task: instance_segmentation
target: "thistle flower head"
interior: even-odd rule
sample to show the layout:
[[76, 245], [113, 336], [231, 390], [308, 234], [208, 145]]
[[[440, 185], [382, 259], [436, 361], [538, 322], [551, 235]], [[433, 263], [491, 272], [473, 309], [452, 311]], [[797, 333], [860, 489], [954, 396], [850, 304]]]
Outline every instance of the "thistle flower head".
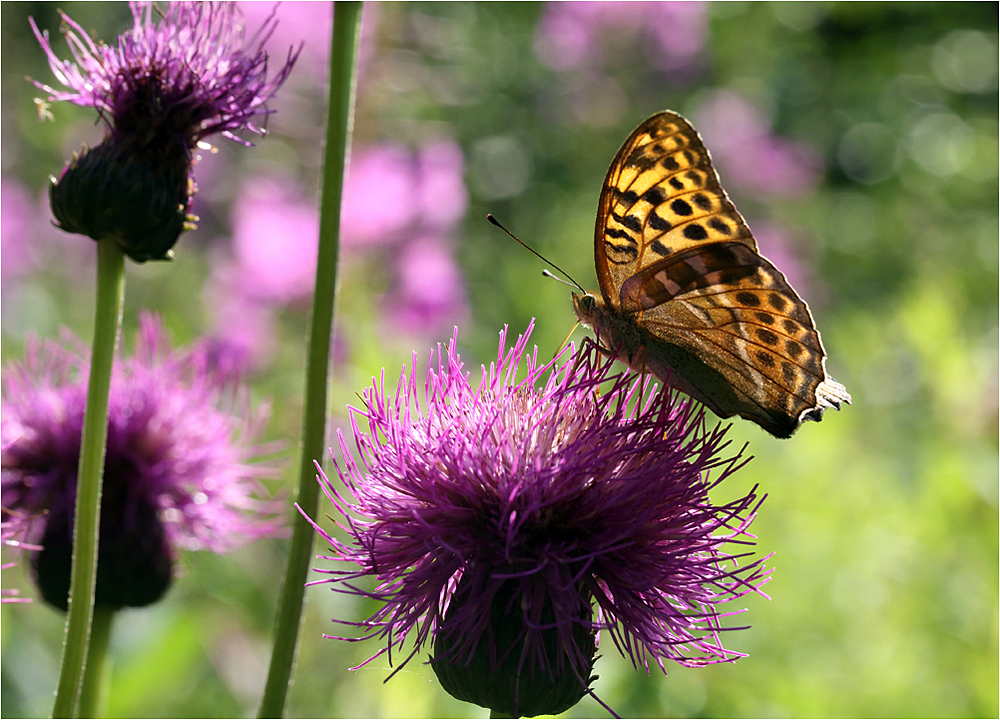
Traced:
[[31, 21], [32, 27], [63, 90], [34, 81], [54, 101], [63, 100], [96, 109], [106, 126], [106, 137], [99, 146], [76, 155], [50, 190], [53, 213], [62, 229], [94, 238], [114, 237], [135, 262], [167, 258], [179, 234], [197, 220], [188, 213], [195, 188], [191, 172], [197, 142], [217, 132], [236, 140], [235, 131], [243, 129], [264, 134], [254, 121], [270, 112], [265, 105], [289, 75], [299, 53], [291, 50], [279, 71], [268, 79], [268, 57], [261, 47], [275, 27], [273, 15], [246, 41], [242, 17], [232, 3], [182, 2], [166, 4], [162, 11], [150, 2], [132, 2], [133, 26], [113, 47], [96, 42], [76, 23], [63, 14], [64, 34], [75, 61], [58, 59], [47, 36]]
[[[323, 570], [334, 589], [382, 601], [380, 609], [359, 625], [365, 638], [378, 636], [387, 644], [378, 654], [400, 650], [409, 638], [415, 654], [427, 640], [434, 644], [432, 665], [445, 688], [455, 696], [514, 716], [561, 712], [578, 701], [591, 683], [597, 632], [604, 629], [621, 652], [644, 667], [671, 659], [689, 667], [733, 660], [741, 654], [724, 649], [719, 638], [727, 617], [715, 606], [758, 589], [768, 578], [759, 561], [744, 563], [748, 551], [724, 552], [725, 544], [752, 545], [748, 529], [759, 502], [754, 492], [722, 506], [711, 503], [707, 492], [745, 462], [740, 452], [725, 458], [724, 428], [707, 429], [702, 410], [667, 389], [651, 393], [647, 381], [628, 373], [614, 375], [593, 343], [544, 365], [526, 351], [531, 328], [509, 350], [502, 332], [498, 356], [474, 387], [456, 351], [457, 333], [445, 355], [440, 348], [423, 384], [405, 368], [395, 394], [385, 389], [384, 374], [364, 395], [366, 409], [353, 411], [352, 427], [362, 465], [352, 459], [347, 439], [340, 437], [341, 460], [334, 463], [342, 485], [323, 478], [325, 492], [345, 517], [346, 542], [317, 528], [335, 551], [328, 559], [350, 563], [354, 569]], [[356, 581], [369, 575], [378, 582], [374, 590], [364, 590]]]
[[[133, 355], [115, 364], [109, 401], [109, 420], [103, 488], [96, 602], [113, 607], [145, 605], [158, 599], [168, 588], [177, 547], [222, 552], [277, 530], [272, 503], [258, 499], [260, 467], [247, 464], [256, 450], [250, 444], [266, 416], [250, 413], [233, 380], [209, 369], [207, 348], [199, 344], [172, 351], [157, 320], [143, 316]], [[27, 541], [42, 547], [31, 555], [32, 568], [45, 601], [66, 609], [79, 455], [86, 394], [86, 358], [70, 345], [30, 343], [25, 360], [6, 367], [3, 378], [2, 520]]]

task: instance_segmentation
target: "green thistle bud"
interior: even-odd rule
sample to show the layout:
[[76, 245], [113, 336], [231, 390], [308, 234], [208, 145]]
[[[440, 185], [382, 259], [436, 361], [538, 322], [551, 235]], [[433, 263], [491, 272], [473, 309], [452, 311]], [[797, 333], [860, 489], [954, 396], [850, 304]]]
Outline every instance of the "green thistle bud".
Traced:
[[197, 218], [189, 213], [192, 197], [196, 189], [191, 173], [191, 161], [186, 145], [166, 136], [159, 142], [139, 146], [118, 135], [110, 135], [94, 149], [85, 148], [71, 159], [59, 179], [53, 178], [50, 190], [50, 205], [59, 227], [67, 232], [86, 235], [94, 239], [113, 238], [134, 262], [172, 259], [172, 248], [183, 231], [194, 228]]

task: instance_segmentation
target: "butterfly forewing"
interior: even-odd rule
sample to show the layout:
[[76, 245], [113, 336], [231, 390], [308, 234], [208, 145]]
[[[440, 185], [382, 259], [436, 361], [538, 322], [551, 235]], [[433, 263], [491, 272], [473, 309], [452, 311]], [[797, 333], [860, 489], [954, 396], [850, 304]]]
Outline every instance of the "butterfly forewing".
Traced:
[[[744, 221], [720, 185], [709, 154], [697, 133], [683, 118], [672, 113], [661, 113], [641, 124], [620, 149], [608, 172], [600, 200], [595, 241], [595, 258], [599, 280], [606, 274], [619, 286], [641, 269], [681, 251], [703, 244], [722, 241], [741, 242], [756, 251], [756, 243]], [[617, 307], [619, 297], [605, 294], [605, 303]]]
[[577, 311], [607, 343], [619, 343], [618, 355], [640, 369], [649, 370], [700, 400], [722, 417], [739, 414], [781, 437], [788, 437], [804, 419], [819, 419], [824, 408], [851, 401], [845, 389], [826, 375], [824, 350], [808, 308], [777, 269], [759, 254], [752, 233], [720, 185], [709, 154], [694, 128], [680, 116], [666, 111], [643, 122], [625, 142], [610, 167], [601, 196], [595, 235], [595, 262], [605, 305], [593, 313]]

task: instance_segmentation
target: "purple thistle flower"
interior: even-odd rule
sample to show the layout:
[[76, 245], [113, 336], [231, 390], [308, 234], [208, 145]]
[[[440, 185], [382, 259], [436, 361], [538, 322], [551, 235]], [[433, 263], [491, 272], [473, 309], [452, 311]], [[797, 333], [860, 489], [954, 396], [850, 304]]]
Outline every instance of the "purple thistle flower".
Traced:
[[[98, 562], [96, 603], [115, 608], [146, 605], [159, 599], [169, 586], [176, 548], [223, 552], [278, 530], [274, 503], [258, 498], [261, 467], [248, 464], [256, 449], [250, 444], [266, 419], [266, 412], [249, 413], [245, 395], [234, 378], [212, 371], [207, 348], [202, 344], [172, 351], [158, 321], [143, 315], [133, 355], [116, 363], [111, 387]], [[43, 548], [31, 554], [32, 570], [45, 601], [66, 610], [77, 476], [86, 393], [87, 361], [70, 337], [71, 345], [30, 342], [24, 361], [6, 367], [3, 375], [2, 428], [2, 518], [20, 537]]]
[[[298, 53], [290, 50], [282, 68], [268, 80], [268, 57], [262, 48], [275, 26], [273, 15], [246, 41], [242, 17], [234, 5], [191, 2], [170, 3], [157, 11], [152, 3], [131, 2], [134, 28], [121, 36], [116, 47], [95, 43], [80, 26], [63, 14], [64, 34], [76, 62], [57, 58], [47, 36], [30, 23], [58, 81], [68, 89], [60, 90], [35, 82], [54, 101], [63, 100], [98, 110], [107, 132], [101, 144], [74, 157], [49, 192], [53, 213], [62, 229], [95, 238], [113, 237], [136, 263], [167, 258], [180, 233], [197, 219], [189, 213], [195, 187], [192, 172], [197, 144], [215, 132], [239, 141], [234, 132], [242, 129], [264, 134], [254, 122], [269, 113], [265, 105], [289, 75]], [[158, 25], [153, 22], [156, 15], [163, 15]]]
[[[381, 601], [383, 606], [359, 626], [365, 638], [378, 637], [387, 643], [375, 656], [401, 650], [409, 637], [414, 645], [408, 661], [427, 640], [435, 643], [431, 663], [444, 687], [454, 696], [513, 716], [562, 713], [589, 691], [599, 629], [607, 631], [620, 651], [642, 667], [673, 660], [690, 667], [732, 660], [743, 655], [723, 648], [720, 638], [726, 616], [715, 606], [759, 589], [768, 577], [759, 560], [743, 564], [748, 552], [724, 553], [724, 544], [752, 545], [748, 527], [760, 504], [755, 491], [722, 506], [711, 503], [708, 492], [746, 462], [741, 452], [723, 458], [725, 428], [707, 429], [701, 407], [666, 389], [647, 393], [649, 381], [629, 372], [614, 374], [593, 343], [586, 340], [581, 351], [540, 365], [535, 352], [525, 355], [532, 326], [509, 350], [504, 330], [496, 362], [483, 369], [478, 389], [471, 385], [456, 349], [457, 331], [445, 357], [440, 348], [422, 389], [414, 368], [403, 370], [397, 392], [386, 391], [384, 374], [364, 395], [366, 410], [352, 410], [353, 436], [364, 465], [352, 460], [347, 439], [340, 435], [341, 461], [333, 460], [338, 475], [355, 499], [323, 475], [324, 491], [346, 519], [339, 525], [352, 539], [346, 543], [316, 527], [335, 552], [326, 559], [354, 564], [353, 570], [322, 570], [335, 590]], [[379, 584], [369, 592], [355, 583], [368, 575]], [[527, 365], [525, 379], [516, 380], [522, 362]]]

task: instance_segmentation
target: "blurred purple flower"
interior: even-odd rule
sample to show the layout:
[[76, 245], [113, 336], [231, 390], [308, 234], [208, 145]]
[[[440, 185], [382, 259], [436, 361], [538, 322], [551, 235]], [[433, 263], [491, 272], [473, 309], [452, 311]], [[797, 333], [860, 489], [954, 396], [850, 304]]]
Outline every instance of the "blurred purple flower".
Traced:
[[[223, 552], [277, 531], [274, 503], [258, 498], [261, 467], [248, 464], [257, 449], [251, 444], [266, 418], [266, 412], [250, 413], [246, 394], [233, 377], [224, 376], [211, 366], [205, 345], [199, 343], [182, 350], [172, 350], [158, 321], [143, 315], [135, 342], [135, 354], [115, 364], [109, 403], [109, 422], [102, 505], [96, 603], [112, 607], [139, 606], [158, 600], [169, 586], [177, 548]], [[3, 383], [2, 517], [29, 542], [43, 546], [31, 555], [31, 566], [44, 600], [58, 608], [66, 609], [77, 475], [86, 392], [87, 362], [74, 337], [65, 344], [29, 342], [26, 358], [5, 368]]]
[[452, 248], [437, 236], [421, 236], [407, 243], [400, 251], [396, 263], [398, 278], [383, 301], [387, 316], [394, 327], [412, 335], [435, 334], [466, 321], [469, 313], [462, 273], [456, 262]]
[[468, 192], [463, 179], [464, 167], [464, 156], [458, 144], [448, 138], [427, 143], [420, 149], [417, 159], [417, 212], [423, 226], [446, 231], [455, 227], [464, 217], [468, 204]]
[[426, 144], [416, 153], [401, 145], [389, 143], [356, 150], [352, 156], [345, 185], [342, 231], [345, 246], [355, 249], [384, 246], [395, 243], [417, 231], [429, 229], [445, 232], [452, 230], [463, 218], [468, 204], [468, 193], [463, 179], [464, 158], [460, 147], [452, 139], [440, 139]]
[[[298, 1], [283, 1], [275, 7], [266, 2], [239, 2], [238, 6], [250, 26], [263, 25], [273, 14], [277, 22], [272, 35], [261, 45], [264, 49], [273, 52], [283, 52], [284, 48], [301, 44], [302, 50], [298, 62], [304, 66], [297, 75], [297, 81], [310, 82], [315, 86], [324, 87], [328, 73], [328, 61], [332, 30], [333, 9], [330, 3], [318, 5], [314, 2]], [[360, 82], [375, 46], [379, 15], [378, 3], [366, 3], [363, 9], [361, 36], [359, 42], [358, 76]]]
[[204, 138], [216, 133], [238, 140], [233, 131], [244, 130], [264, 134], [254, 121], [270, 112], [265, 105], [289, 75], [298, 54], [290, 50], [278, 72], [268, 80], [268, 57], [261, 47], [275, 27], [272, 15], [248, 41], [244, 39], [244, 21], [234, 5], [193, 2], [170, 3], [160, 10], [148, 2], [132, 2], [133, 29], [120, 36], [116, 47], [96, 43], [80, 26], [63, 14], [64, 33], [75, 61], [62, 61], [55, 55], [46, 33], [42, 35], [32, 19], [31, 25], [58, 81], [68, 89], [61, 91], [35, 81], [53, 102], [63, 100], [96, 109], [106, 128], [103, 143], [74, 157], [51, 189], [52, 210], [62, 229], [94, 238], [113, 237], [135, 262], [167, 258], [180, 233], [194, 225], [189, 205], [195, 189], [192, 173], [195, 149]]
[[355, 151], [352, 155], [345, 182], [341, 231], [345, 249], [359, 249], [384, 246], [398, 239], [398, 235], [415, 223], [418, 211], [417, 186], [419, 181], [411, 151], [400, 145], [388, 143]]
[[468, 206], [468, 193], [464, 181], [464, 158], [460, 147], [450, 138], [427, 142], [416, 154], [399, 145], [386, 144], [359, 151], [351, 161], [344, 194], [343, 239], [347, 249], [384, 249], [389, 255], [389, 266], [395, 274], [384, 302], [388, 318], [395, 329], [419, 336], [434, 335], [462, 321], [469, 315], [462, 274], [454, 258], [454, 244], [449, 237], [462, 219]]
[[245, 296], [242, 278], [235, 277], [239, 269], [229, 263], [218, 267], [204, 287], [203, 294], [204, 305], [210, 309], [212, 328], [207, 343], [211, 366], [239, 375], [260, 371], [269, 365], [275, 353], [277, 344], [277, 334], [273, 309], [258, 300]]
[[772, 135], [769, 122], [750, 102], [740, 95], [731, 91], [719, 90], [711, 94], [701, 102], [694, 115], [696, 126], [710, 149], [725, 187], [736, 186], [765, 194], [805, 194], [813, 191], [821, 179], [822, 161], [815, 151], [784, 138]]
[[0, 261], [2, 278], [6, 280], [33, 268], [37, 258], [32, 239], [35, 222], [35, 208], [29, 193], [17, 179], [4, 175], [0, 181], [1, 206], [0, 223]]
[[[353, 564], [354, 569], [322, 570], [335, 590], [384, 603], [372, 616], [355, 626], [387, 643], [375, 656], [402, 650], [408, 636], [414, 645], [404, 664], [428, 641], [434, 642], [432, 665], [446, 690], [457, 697], [513, 716], [558, 713], [579, 701], [591, 682], [597, 631], [606, 630], [619, 650], [637, 664], [673, 660], [689, 667], [734, 660], [742, 655], [722, 648], [720, 634], [726, 616], [716, 606], [758, 589], [769, 578], [759, 560], [743, 564], [749, 552], [724, 553], [725, 544], [752, 545], [748, 529], [760, 502], [754, 492], [724, 505], [713, 505], [708, 492], [746, 462], [741, 453], [725, 458], [725, 428], [707, 429], [701, 407], [666, 389], [647, 394], [648, 381], [629, 373], [614, 374], [593, 343], [541, 365], [527, 346], [531, 328], [508, 350], [504, 330], [496, 362], [483, 369], [478, 388], [473, 387], [457, 353], [457, 330], [448, 351], [430, 364], [425, 382], [418, 381], [415, 365], [401, 372], [398, 390], [386, 389], [384, 372], [364, 394], [365, 410], [352, 409], [353, 438], [364, 465], [351, 458], [351, 443], [340, 434], [340, 460], [333, 460], [341, 484], [321, 476], [325, 492], [345, 518], [338, 524], [352, 539], [346, 543], [316, 527], [335, 553], [326, 559]], [[378, 581], [376, 590], [365, 590], [356, 583], [366, 576]], [[526, 363], [525, 379], [515, 379]]]
[[257, 177], [248, 181], [232, 207], [233, 247], [236, 261], [243, 276], [241, 280], [247, 296], [265, 301], [283, 304], [309, 298], [313, 287], [318, 243], [319, 222], [315, 199], [305, 199], [292, 182], [277, 178]]
[[55, 228], [49, 218], [47, 189], [27, 188], [16, 178], [4, 176], [2, 180], [2, 258], [2, 278], [16, 280], [37, 271], [57, 271], [78, 276], [82, 268], [90, 267], [96, 262], [92, 249], [70, 240], [69, 236]]
[[535, 53], [542, 62], [553, 70], [564, 71], [600, 67], [607, 63], [610, 54], [607, 41], [611, 39], [618, 43], [634, 43], [636, 38], [648, 39], [650, 60], [673, 80], [686, 78], [704, 46], [708, 31], [707, 4], [700, 2], [551, 2], [546, 4], [535, 38]]

